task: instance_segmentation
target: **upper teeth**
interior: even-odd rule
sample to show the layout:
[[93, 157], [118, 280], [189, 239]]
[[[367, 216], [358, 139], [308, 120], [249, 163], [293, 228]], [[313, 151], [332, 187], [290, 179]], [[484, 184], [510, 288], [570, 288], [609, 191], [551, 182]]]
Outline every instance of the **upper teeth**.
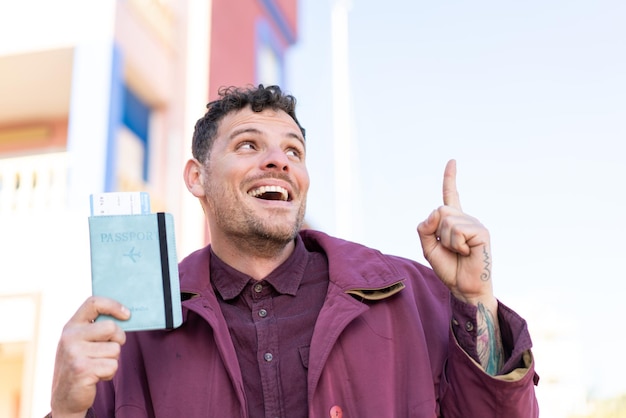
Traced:
[[283, 202], [288, 200], [288, 192], [285, 188], [278, 186], [262, 186], [252, 190], [247, 193], [253, 197], [257, 197], [265, 193], [272, 192], [276, 192], [281, 194]]

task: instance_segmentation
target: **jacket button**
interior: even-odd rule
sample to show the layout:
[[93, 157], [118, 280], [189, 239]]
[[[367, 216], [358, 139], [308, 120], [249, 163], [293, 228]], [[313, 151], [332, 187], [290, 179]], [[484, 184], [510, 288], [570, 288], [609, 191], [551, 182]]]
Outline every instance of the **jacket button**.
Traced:
[[474, 326], [472, 322], [471, 321], [467, 321], [465, 327], [468, 332], [470, 332], [474, 330]]
[[343, 415], [342, 410], [339, 406], [335, 405], [330, 410], [330, 417], [333, 418], [342, 418]]

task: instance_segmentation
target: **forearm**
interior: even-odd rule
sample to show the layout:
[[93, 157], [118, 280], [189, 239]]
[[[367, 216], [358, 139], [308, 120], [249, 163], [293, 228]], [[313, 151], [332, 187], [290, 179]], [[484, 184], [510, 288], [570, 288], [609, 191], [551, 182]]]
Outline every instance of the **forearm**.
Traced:
[[504, 363], [504, 352], [497, 312], [497, 301], [490, 306], [479, 302], [477, 306], [476, 320], [477, 324], [476, 341], [476, 348], [480, 363], [486, 373], [493, 375], [497, 375], [501, 370]]
[[489, 375], [501, 374], [507, 355], [506, 344], [504, 344], [498, 313], [499, 303], [496, 299], [491, 297], [475, 300], [474, 303], [469, 303], [453, 296], [450, 300], [453, 314], [452, 329], [459, 345]]

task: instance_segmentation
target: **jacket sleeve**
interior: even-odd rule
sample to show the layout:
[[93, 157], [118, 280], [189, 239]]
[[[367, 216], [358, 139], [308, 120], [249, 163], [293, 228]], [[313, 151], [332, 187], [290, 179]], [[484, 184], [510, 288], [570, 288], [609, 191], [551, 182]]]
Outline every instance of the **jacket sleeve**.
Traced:
[[507, 359], [500, 375], [492, 376], [486, 373], [477, 361], [475, 337], [475, 308], [452, 298], [452, 321], [449, 333], [450, 343], [448, 359], [444, 368], [440, 390], [440, 415], [445, 418], [456, 417], [490, 417], [525, 418], [538, 416], [538, 407], [534, 387], [539, 380], [534, 370], [534, 363], [531, 350], [532, 345], [526, 322], [513, 311], [499, 302], [498, 314], [504, 349]]
[[114, 410], [115, 400], [114, 388], [111, 381], [100, 381], [97, 385], [96, 397], [94, 403], [90, 411], [93, 415], [89, 415], [85, 418], [111, 418], [115, 417], [115, 408]]

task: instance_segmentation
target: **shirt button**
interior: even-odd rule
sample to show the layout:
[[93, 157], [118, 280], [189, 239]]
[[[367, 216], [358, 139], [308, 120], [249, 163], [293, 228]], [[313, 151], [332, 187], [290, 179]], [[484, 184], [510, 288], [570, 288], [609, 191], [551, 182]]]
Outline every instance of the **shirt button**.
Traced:
[[333, 418], [341, 418], [343, 417], [342, 408], [336, 405], [330, 409], [330, 417]]
[[474, 327], [473, 323], [471, 321], [467, 321], [465, 325], [466, 330], [469, 332], [473, 331]]
[[264, 354], [264, 358], [266, 362], [271, 362], [273, 360], [273, 356], [270, 352]]
[[263, 288], [264, 287], [260, 284], [255, 284], [253, 289], [254, 289], [255, 292], [258, 293], [262, 292]]
[[259, 316], [263, 318], [267, 316], [267, 310], [263, 309], [261, 309], [258, 313]]

